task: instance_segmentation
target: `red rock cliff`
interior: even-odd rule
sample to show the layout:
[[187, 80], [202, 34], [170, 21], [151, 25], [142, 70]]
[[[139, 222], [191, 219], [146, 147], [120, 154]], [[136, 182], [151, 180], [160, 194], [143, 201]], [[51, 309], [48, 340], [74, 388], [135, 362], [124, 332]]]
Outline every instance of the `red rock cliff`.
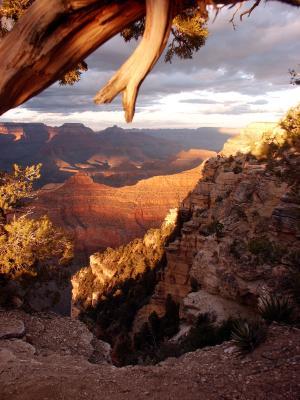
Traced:
[[38, 199], [35, 204], [37, 215], [48, 214], [55, 224], [62, 227], [74, 236], [77, 251], [89, 253], [108, 247], [114, 247], [124, 244], [137, 237], [142, 237], [149, 228], [159, 227], [170, 208], [175, 208], [188, 195], [189, 191], [193, 189], [200, 177], [200, 167], [199, 167], [173, 175], [159, 176], [143, 180], [134, 185], [115, 188], [96, 183], [86, 174], [81, 172], [72, 177], [64, 185], [47, 185], [41, 191]]

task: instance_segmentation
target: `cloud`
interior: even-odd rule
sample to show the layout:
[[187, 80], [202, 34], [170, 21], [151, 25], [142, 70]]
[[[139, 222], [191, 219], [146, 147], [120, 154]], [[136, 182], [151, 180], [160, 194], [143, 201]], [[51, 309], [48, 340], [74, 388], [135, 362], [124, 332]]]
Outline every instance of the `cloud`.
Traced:
[[[175, 60], [170, 64], [165, 64], [162, 58], [142, 85], [137, 105], [136, 127], [143, 123], [153, 126], [170, 123], [181, 127], [186, 123], [195, 126], [212, 122], [209, 116], [215, 116], [216, 123], [220, 126], [230, 121], [241, 124], [264, 113], [274, 119], [289, 106], [299, 99], [299, 89], [289, 85], [288, 69], [298, 65], [300, 52], [299, 31], [300, 10], [287, 5], [269, 2], [264, 6], [258, 7], [249, 18], [245, 18], [241, 24], [238, 18], [235, 31], [229, 21], [234, 10], [222, 10], [215, 22], [209, 25], [210, 34], [206, 45], [194, 56], [193, 60]], [[125, 43], [118, 35], [103, 46], [88, 58], [89, 71], [82, 75], [82, 81], [71, 87], [60, 87], [57, 83], [21, 107], [23, 116], [38, 116], [42, 119], [74, 120], [81, 117], [83, 123], [102, 125], [122, 122], [122, 109], [120, 95], [112, 104], [99, 106], [93, 104], [93, 97], [133, 51], [137, 42]], [[18, 115], [12, 110], [2, 118], [13, 118]], [[183, 113], [190, 116], [188, 121]], [[172, 110], [177, 113], [171, 117]]]

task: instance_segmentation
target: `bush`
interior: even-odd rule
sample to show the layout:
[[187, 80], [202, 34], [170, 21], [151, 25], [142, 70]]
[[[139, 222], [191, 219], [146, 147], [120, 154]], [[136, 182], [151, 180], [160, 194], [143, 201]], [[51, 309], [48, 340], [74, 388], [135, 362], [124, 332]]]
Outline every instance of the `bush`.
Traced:
[[224, 225], [218, 221], [213, 221], [212, 223], [208, 225], [205, 232], [206, 236], [209, 236], [213, 234], [216, 234], [217, 237], [222, 237], [223, 235]]
[[24, 216], [17, 218], [15, 218], [9, 223], [4, 226], [2, 235], [0, 232], [0, 273], [6, 274], [14, 279], [26, 274], [34, 276], [39, 273], [43, 274], [44, 267], [47, 267], [48, 273], [50, 273], [53, 265], [62, 265], [69, 262], [73, 256], [73, 247], [71, 241], [67, 239], [62, 231], [54, 226], [47, 216], [36, 220], [32, 220]]
[[216, 318], [213, 314], [209, 313], [199, 314], [196, 324], [192, 327], [190, 331], [186, 337], [179, 344], [181, 350], [181, 354], [188, 352], [193, 351], [200, 348], [217, 345], [222, 343], [225, 341], [230, 340], [231, 336], [231, 332], [233, 328], [235, 321], [234, 319], [230, 318], [227, 320], [223, 321], [221, 325], [215, 325]]
[[178, 332], [179, 328], [180, 319], [179, 316], [179, 304], [175, 302], [170, 294], [169, 293], [166, 300], [165, 311], [166, 309], [165, 314], [162, 318], [161, 321], [161, 328], [162, 336], [165, 337], [169, 338], [173, 336]]
[[290, 109], [280, 123], [281, 128], [285, 130], [287, 132], [288, 138], [294, 139], [299, 139], [300, 135], [300, 104], [295, 107]]
[[294, 304], [289, 296], [278, 296], [274, 294], [267, 294], [260, 297], [258, 301], [258, 310], [263, 319], [264, 319], [268, 322], [281, 322], [288, 323], [292, 322], [292, 318], [294, 311]]
[[257, 256], [258, 260], [258, 262], [264, 263], [265, 262], [273, 263], [277, 261], [281, 258], [282, 254], [282, 250], [278, 247], [275, 246], [268, 238], [264, 236], [265, 237], [257, 237], [250, 240], [248, 244], [248, 250], [253, 254]]
[[237, 165], [233, 168], [234, 175], [235, 174], [237, 174], [242, 173], [243, 169], [241, 166]]
[[252, 352], [257, 346], [265, 340], [266, 336], [266, 327], [259, 321], [255, 321], [249, 322], [245, 320], [239, 320], [235, 322], [233, 327], [231, 337], [235, 344], [241, 354]]

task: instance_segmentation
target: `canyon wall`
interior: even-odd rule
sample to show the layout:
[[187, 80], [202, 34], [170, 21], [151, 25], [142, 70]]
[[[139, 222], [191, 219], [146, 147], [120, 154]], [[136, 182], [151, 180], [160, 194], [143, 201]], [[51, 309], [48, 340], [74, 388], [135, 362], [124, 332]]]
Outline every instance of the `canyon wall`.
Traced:
[[[165, 250], [163, 268], [159, 271], [157, 283], [153, 294], [143, 306], [139, 308], [134, 319], [133, 332], [138, 332], [154, 310], [161, 317], [165, 312], [166, 300], [170, 294], [173, 300], [180, 304], [181, 321], [189, 326], [193, 325], [199, 315], [207, 312], [216, 315], [218, 322], [233, 316], [252, 316], [256, 309], [258, 297], [266, 292], [289, 293], [293, 271], [299, 267], [300, 253], [300, 150], [299, 141], [295, 144], [288, 139], [283, 131], [273, 125], [260, 126], [261, 130], [257, 134], [256, 125], [248, 127], [241, 135], [230, 142], [218, 156], [207, 160], [198, 175], [199, 179], [194, 188], [181, 203], [176, 231], [165, 245]], [[93, 271], [93, 275], [105, 275], [101, 255], [90, 257], [90, 267]], [[127, 252], [120, 248], [115, 252], [125, 265], [129, 259]], [[100, 298], [102, 293], [97, 293], [94, 306]], [[134, 269], [138, 264], [133, 263], [130, 268]], [[251, 135], [251, 131], [255, 131], [256, 135]], [[274, 148], [274, 137], [277, 143]]]
[[[178, 136], [177, 130], [168, 130], [166, 137], [148, 135], [146, 130], [123, 129], [115, 126], [96, 132], [80, 123], [67, 123], [57, 127], [52, 127], [39, 123], [0, 123], [0, 144], [1, 150], [0, 169], [9, 170], [14, 162], [24, 166], [42, 163], [41, 179], [38, 183], [39, 187], [49, 183], [61, 183], [80, 171], [88, 173], [96, 182], [116, 186], [132, 185], [140, 180], [153, 176], [172, 174], [196, 167], [201, 161], [214, 154], [214, 150], [219, 150], [229, 136], [219, 132], [217, 128], [202, 128], [196, 131], [186, 129], [184, 133], [186, 140]], [[208, 139], [211, 135], [214, 140], [210, 144]]]
[[155, 177], [140, 181], [135, 185], [116, 188], [93, 182], [91, 177], [82, 172], [75, 175], [62, 185], [47, 185], [39, 193], [38, 198], [34, 204], [35, 215], [47, 214], [56, 225], [64, 228], [75, 240], [76, 252], [90, 254], [95, 251], [124, 244], [137, 237], [142, 237], [149, 228], [158, 228], [163, 221], [169, 209], [177, 207], [193, 188], [201, 175], [199, 167], [177, 174]]
[[181, 305], [181, 318], [191, 324], [199, 314], [207, 312], [214, 313], [220, 321], [232, 315], [246, 315], [251, 314], [257, 303], [258, 296], [266, 292], [284, 293], [290, 287], [292, 272], [299, 267], [300, 258], [300, 146], [286, 142], [284, 146], [270, 157], [269, 151], [270, 137], [276, 138], [276, 143], [284, 143], [285, 133], [273, 124], [259, 124], [260, 130], [255, 123], [243, 131], [241, 136], [230, 141], [225, 145], [223, 155], [207, 160], [202, 171], [202, 178], [182, 205], [181, 212], [185, 211], [191, 217], [183, 225], [180, 233], [175, 240], [166, 247], [167, 264], [162, 277], [148, 305], [141, 309], [136, 318], [134, 330], [138, 330], [152, 311], [156, 311], [159, 315], [163, 315], [168, 294]]

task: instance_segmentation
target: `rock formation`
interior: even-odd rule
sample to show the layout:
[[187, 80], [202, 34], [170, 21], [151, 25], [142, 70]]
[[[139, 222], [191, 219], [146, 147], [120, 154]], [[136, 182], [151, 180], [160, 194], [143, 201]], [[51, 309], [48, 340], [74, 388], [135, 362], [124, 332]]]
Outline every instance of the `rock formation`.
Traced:
[[84, 311], [88, 307], [95, 306], [109, 293], [127, 281], [131, 280], [135, 280], [141, 275], [145, 273], [147, 269], [152, 270], [156, 268], [163, 258], [164, 251], [164, 247], [174, 229], [177, 219], [177, 209], [171, 209], [162, 225], [159, 229], [149, 229], [142, 239], [136, 239], [129, 243], [116, 249], [109, 248], [102, 253], [100, 252], [93, 254], [90, 258], [89, 266], [82, 269], [73, 276], [72, 281], [72, 295], [75, 314], [80, 310]]
[[167, 295], [171, 294], [174, 300], [181, 304], [181, 318], [191, 324], [199, 314], [207, 312], [215, 313], [219, 321], [233, 315], [248, 315], [255, 306], [259, 295], [265, 290], [280, 293], [287, 289], [291, 275], [291, 271], [299, 266], [300, 242], [300, 190], [299, 186], [300, 156], [299, 147], [285, 146], [275, 161], [268, 156], [270, 137], [276, 138], [276, 143], [283, 143], [284, 132], [271, 124], [263, 124], [258, 131], [256, 124], [245, 129], [241, 136], [231, 140], [225, 145], [223, 155], [207, 160], [202, 171], [202, 177], [194, 189], [182, 205], [182, 210], [191, 216], [183, 225], [180, 233], [175, 240], [166, 247], [167, 262], [163, 278], [158, 284], [150, 303], [139, 311], [136, 319], [138, 327], [154, 309], [160, 316], [164, 312]]
[[[200, 314], [213, 313], [219, 322], [233, 316], [250, 317], [255, 312], [258, 297], [265, 292], [289, 293], [291, 274], [299, 263], [300, 245], [299, 239], [300, 231], [300, 190], [299, 186], [300, 156], [299, 148], [284, 144], [284, 132], [273, 125], [264, 124], [254, 138], [251, 133], [257, 126], [247, 127], [241, 136], [234, 139], [225, 147], [223, 153], [206, 161], [201, 171], [201, 178], [189, 195], [185, 198], [180, 207], [181, 223], [179, 231], [165, 247], [166, 261], [153, 295], [148, 303], [138, 310], [133, 326], [133, 332], [137, 332], [154, 310], [160, 317], [164, 314], [167, 297], [171, 295], [173, 300], [180, 304], [181, 322], [192, 325]], [[104, 273], [102, 261], [106, 256], [98, 256], [90, 258], [90, 267], [95, 275]], [[270, 158], [269, 150], [274, 148], [273, 137], [281, 150]], [[122, 260], [124, 248], [115, 252]], [[101, 290], [94, 300], [101, 299]]]
[[118, 188], [111, 187], [96, 183], [86, 174], [81, 172], [72, 177], [64, 184], [57, 187], [46, 187], [40, 191], [38, 199], [34, 205], [36, 215], [48, 214], [51, 219], [57, 226], [61, 226], [75, 238], [75, 244], [77, 252], [84, 252], [90, 255], [93, 251], [122, 245], [137, 237], [142, 237], [149, 228], [158, 228], [163, 221], [169, 209], [177, 207], [199, 180], [200, 173], [200, 167], [177, 174], [165, 176], [159, 176], [140, 181], [135, 185]]
[[[60, 317], [59, 322], [53, 316], [45, 314], [37, 317], [21, 314], [16, 317], [24, 320], [27, 330], [26, 335], [21, 339], [0, 340], [0, 376], [1, 400], [63, 399], [68, 400], [99, 399], [99, 393], [102, 400], [146, 399], [171, 399], [193, 400], [199, 398], [208, 400], [225, 399], [258, 400], [270, 399], [279, 400], [287, 399], [298, 400], [300, 393], [299, 381], [300, 333], [299, 329], [275, 325], [270, 326], [267, 340], [252, 353], [243, 358], [236, 355], [235, 348], [231, 342], [186, 354], [179, 359], [171, 358], [155, 366], [139, 366], [119, 368], [105, 364], [105, 359], [87, 361], [93, 349], [90, 345], [91, 335], [79, 322]], [[101, 345], [98, 355], [105, 354], [106, 348]], [[0, 322], [4, 314], [0, 312]]]
[[[1, 150], [0, 169], [8, 170], [14, 162], [24, 166], [39, 163], [43, 163], [40, 185], [51, 183], [61, 183], [79, 171], [87, 172], [98, 182], [110, 185], [119, 186], [133, 184], [141, 179], [153, 176], [175, 173], [198, 166], [201, 161], [207, 157], [207, 152], [212, 155], [212, 151], [219, 150], [229, 136], [219, 133], [217, 129], [202, 128], [198, 130], [196, 135], [194, 131], [185, 130], [184, 134], [187, 139], [184, 142], [182, 132], [179, 138], [177, 130], [169, 130], [166, 137], [160, 137], [159, 130], [149, 134], [147, 130], [125, 130], [116, 126], [97, 132], [79, 123], [67, 123], [59, 127], [52, 127], [39, 123], [0, 123], [0, 142]], [[188, 152], [192, 149], [192, 155]]]
[[111, 363], [110, 356], [110, 345], [97, 339], [96, 339], [84, 324], [77, 320], [66, 317], [59, 316], [53, 313], [43, 313], [29, 314], [19, 310], [6, 311], [0, 308], [0, 360], [1, 355], [13, 359], [19, 358], [28, 362], [33, 362], [36, 357], [49, 359], [59, 357], [65, 357], [70, 356], [103, 364], [106, 363]]

